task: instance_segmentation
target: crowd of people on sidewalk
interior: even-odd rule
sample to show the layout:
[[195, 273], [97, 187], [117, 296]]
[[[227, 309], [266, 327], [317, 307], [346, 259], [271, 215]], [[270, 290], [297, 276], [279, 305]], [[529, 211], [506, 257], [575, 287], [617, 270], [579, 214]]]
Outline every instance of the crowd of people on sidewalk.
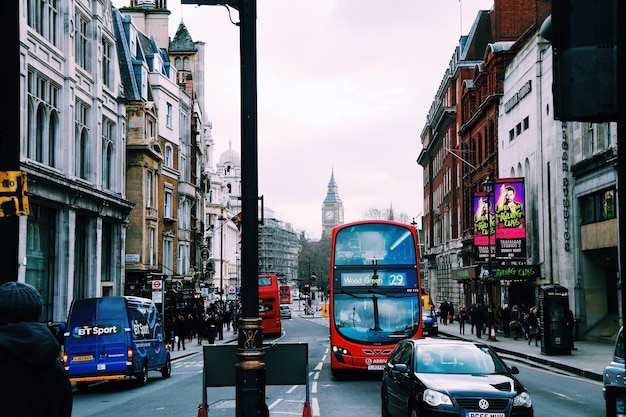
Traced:
[[199, 313], [189, 312], [185, 313], [181, 312], [178, 314], [167, 317], [166, 328], [168, 330], [169, 342], [169, 346], [171, 350], [186, 350], [185, 343], [192, 343], [195, 338], [198, 345], [202, 344], [204, 340], [210, 344], [214, 344], [216, 340], [224, 340], [224, 332], [232, 331], [237, 333], [237, 325], [241, 311], [241, 302], [232, 300], [217, 300], [209, 305], [204, 312]]
[[[527, 341], [530, 346], [533, 341], [537, 347], [541, 338], [541, 319], [538, 307], [534, 306], [527, 308], [524, 303], [510, 307], [507, 303], [500, 309], [493, 305], [489, 306], [482, 304], [473, 305], [468, 308], [461, 306], [455, 314], [455, 307], [453, 303], [445, 301], [439, 305], [437, 313], [440, 324], [445, 325], [452, 324], [456, 320], [459, 326], [459, 334], [465, 335], [466, 322], [470, 324], [470, 333], [481, 339], [483, 335], [490, 339], [490, 332], [492, 328], [504, 333], [504, 338], [522, 339]], [[576, 350], [573, 344], [574, 337], [575, 319], [572, 310], [567, 310], [565, 317], [565, 325], [571, 334], [571, 349]]]

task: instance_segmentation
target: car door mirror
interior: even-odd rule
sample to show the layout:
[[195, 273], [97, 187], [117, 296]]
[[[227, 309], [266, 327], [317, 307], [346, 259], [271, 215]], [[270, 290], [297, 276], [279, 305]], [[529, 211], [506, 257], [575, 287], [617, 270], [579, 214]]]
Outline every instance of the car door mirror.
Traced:
[[408, 367], [406, 364], [400, 363], [398, 363], [393, 365], [392, 370], [401, 373], [407, 373], [408, 371]]

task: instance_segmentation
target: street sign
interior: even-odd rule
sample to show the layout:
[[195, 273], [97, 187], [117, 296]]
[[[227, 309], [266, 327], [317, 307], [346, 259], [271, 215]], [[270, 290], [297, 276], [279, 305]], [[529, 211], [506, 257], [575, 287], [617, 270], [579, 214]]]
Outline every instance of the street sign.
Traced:
[[153, 280], [152, 283], [152, 290], [155, 291], [161, 291], [163, 288], [163, 281], [161, 280]]
[[29, 210], [28, 199], [26, 195], [27, 189], [27, 174], [23, 171], [0, 171], [0, 217], [5, 217], [25, 215], [29, 215]]

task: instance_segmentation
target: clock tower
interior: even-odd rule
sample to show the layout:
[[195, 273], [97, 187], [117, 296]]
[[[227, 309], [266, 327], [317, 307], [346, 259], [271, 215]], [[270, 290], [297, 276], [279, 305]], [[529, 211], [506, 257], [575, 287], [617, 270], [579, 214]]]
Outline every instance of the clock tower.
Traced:
[[332, 229], [336, 226], [344, 223], [344, 207], [338, 193], [338, 188], [334, 176], [334, 168], [331, 172], [331, 177], [328, 186], [328, 190], [322, 205], [322, 225], [323, 229], [322, 234], [322, 238], [330, 238], [332, 233]]

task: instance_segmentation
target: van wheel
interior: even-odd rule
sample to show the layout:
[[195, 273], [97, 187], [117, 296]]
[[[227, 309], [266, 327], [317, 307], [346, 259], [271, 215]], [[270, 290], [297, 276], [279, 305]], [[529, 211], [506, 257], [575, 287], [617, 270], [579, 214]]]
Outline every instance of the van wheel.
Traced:
[[161, 374], [163, 378], [167, 378], [171, 376], [171, 360], [169, 356], [168, 357], [166, 363], [164, 367], [160, 369]]
[[146, 386], [148, 383], [148, 369], [147, 364], [145, 361], [142, 366], [141, 370], [137, 375], [137, 382], [139, 386]]

